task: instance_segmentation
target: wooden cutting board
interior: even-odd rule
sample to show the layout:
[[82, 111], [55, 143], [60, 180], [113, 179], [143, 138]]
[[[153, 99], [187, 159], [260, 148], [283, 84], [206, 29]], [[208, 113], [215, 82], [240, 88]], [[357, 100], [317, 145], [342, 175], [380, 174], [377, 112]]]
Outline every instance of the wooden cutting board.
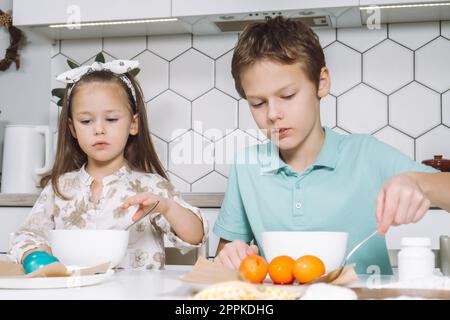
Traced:
[[357, 288], [352, 288], [353, 291], [358, 295], [358, 299], [364, 300], [369, 299], [379, 299], [394, 298], [402, 296], [417, 297], [427, 299], [441, 299], [450, 300], [450, 290], [442, 290], [420, 289], [395, 289], [387, 288], [379, 289]]

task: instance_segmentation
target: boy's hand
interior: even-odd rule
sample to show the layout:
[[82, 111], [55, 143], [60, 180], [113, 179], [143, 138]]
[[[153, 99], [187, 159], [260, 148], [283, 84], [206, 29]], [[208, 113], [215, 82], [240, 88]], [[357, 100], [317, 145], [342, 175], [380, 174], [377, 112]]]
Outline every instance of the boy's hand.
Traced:
[[214, 263], [215, 263], [234, 269], [239, 269], [242, 260], [246, 257], [250, 255], [257, 255], [259, 251], [256, 245], [249, 245], [243, 241], [239, 240], [235, 240], [226, 244], [225, 244], [223, 248], [214, 259]]
[[156, 202], [159, 201], [159, 205], [153, 210], [164, 215], [168, 210], [171, 204], [171, 200], [158, 195], [154, 194], [150, 192], [143, 192], [132, 197], [126, 200], [120, 207], [123, 209], [127, 209], [131, 206], [136, 205], [140, 205], [132, 218], [133, 222], [140, 218], [144, 214], [153, 207]]
[[409, 173], [405, 173], [393, 177], [386, 182], [381, 189], [377, 197], [376, 210], [376, 216], [378, 224], [378, 233], [384, 235], [391, 225], [398, 225], [418, 222], [425, 214], [429, 208], [431, 203], [427, 196], [423, 191], [418, 183], [414, 178], [413, 174]]

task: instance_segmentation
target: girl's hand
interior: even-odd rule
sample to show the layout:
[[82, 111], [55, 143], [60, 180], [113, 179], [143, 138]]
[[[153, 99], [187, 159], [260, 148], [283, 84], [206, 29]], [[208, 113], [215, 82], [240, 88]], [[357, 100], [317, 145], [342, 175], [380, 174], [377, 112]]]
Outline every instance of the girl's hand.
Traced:
[[143, 192], [132, 197], [125, 201], [120, 207], [123, 209], [127, 209], [131, 206], [135, 205], [139, 205], [138, 209], [133, 216], [132, 219], [133, 222], [140, 218], [144, 214], [153, 207], [158, 200], [160, 202], [154, 210], [154, 212], [158, 212], [165, 215], [169, 208], [171, 204], [171, 200], [158, 195], [154, 194], [150, 192]]
[[393, 177], [386, 182], [381, 189], [377, 197], [376, 210], [376, 216], [378, 224], [378, 233], [384, 235], [391, 225], [398, 225], [418, 222], [425, 214], [429, 208], [431, 203], [429, 199], [411, 173], [405, 173]]
[[50, 247], [48, 246], [42, 246], [40, 247], [34, 248], [27, 251], [23, 254], [21, 263], [23, 263], [23, 262], [28, 255], [34, 252], [38, 251], [42, 251], [46, 252], [50, 255], [52, 255], [52, 252]]
[[29, 254], [23, 259], [23, 266], [25, 274], [28, 274], [33, 272], [45, 266], [59, 261], [57, 258], [50, 254], [46, 251], [34, 251]]

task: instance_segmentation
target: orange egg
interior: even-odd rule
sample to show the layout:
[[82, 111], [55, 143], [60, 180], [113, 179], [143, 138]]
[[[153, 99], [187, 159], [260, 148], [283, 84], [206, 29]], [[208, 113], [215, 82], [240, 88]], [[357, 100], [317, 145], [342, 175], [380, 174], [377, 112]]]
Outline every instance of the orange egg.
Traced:
[[241, 262], [239, 270], [244, 278], [253, 283], [262, 283], [266, 277], [268, 270], [268, 266], [265, 260], [261, 257], [257, 255], [249, 255]]
[[324, 274], [325, 274], [325, 266], [321, 259], [315, 256], [311, 255], [306, 255], [297, 259], [294, 263], [293, 270], [293, 274], [298, 282], [302, 284], [307, 283], [318, 278]]
[[294, 259], [285, 255], [275, 257], [270, 263], [268, 271], [270, 277], [275, 284], [289, 284], [293, 283], [294, 279], [293, 273]]

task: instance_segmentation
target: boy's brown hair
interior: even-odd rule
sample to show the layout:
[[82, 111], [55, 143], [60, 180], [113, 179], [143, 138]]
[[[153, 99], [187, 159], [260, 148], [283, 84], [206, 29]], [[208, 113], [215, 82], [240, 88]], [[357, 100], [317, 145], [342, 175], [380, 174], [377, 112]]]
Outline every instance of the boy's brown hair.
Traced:
[[68, 83], [63, 102], [63, 106], [59, 120], [57, 149], [55, 157], [55, 161], [51, 172], [43, 177], [40, 182], [41, 189], [45, 187], [50, 180], [56, 196], [67, 200], [68, 198], [60, 192], [58, 183], [59, 177], [68, 172], [80, 169], [87, 160], [87, 156], [78, 144], [77, 140], [72, 135], [69, 128], [69, 119], [72, 119], [72, 111], [71, 102], [81, 86], [96, 82], [111, 83], [116, 83], [125, 91], [128, 98], [129, 110], [132, 115], [138, 114], [138, 131], [137, 135], [129, 136], [125, 147], [124, 156], [131, 169], [136, 171], [152, 173], [156, 173], [168, 180], [167, 176], [160, 162], [151, 139], [147, 118], [145, 104], [141, 87], [131, 74], [127, 73], [124, 74], [130, 81], [136, 93], [136, 102], [129, 87], [115, 74], [106, 70], [102, 70], [85, 74], [79, 81], [75, 83], [69, 97], [68, 96], [69, 88], [73, 85]]
[[265, 22], [258, 22], [247, 25], [240, 37], [234, 51], [232, 62], [232, 74], [235, 81], [235, 87], [241, 97], [247, 98], [241, 84], [240, 76], [245, 69], [261, 59], [267, 59], [286, 64], [300, 63], [302, 68], [310, 80], [318, 87], [322, 67], [325, 67], [325, 57], [318, 37], [311, 28], [299, 20], [288, 19], [281, 16], [274, 18], [267, 18]]

